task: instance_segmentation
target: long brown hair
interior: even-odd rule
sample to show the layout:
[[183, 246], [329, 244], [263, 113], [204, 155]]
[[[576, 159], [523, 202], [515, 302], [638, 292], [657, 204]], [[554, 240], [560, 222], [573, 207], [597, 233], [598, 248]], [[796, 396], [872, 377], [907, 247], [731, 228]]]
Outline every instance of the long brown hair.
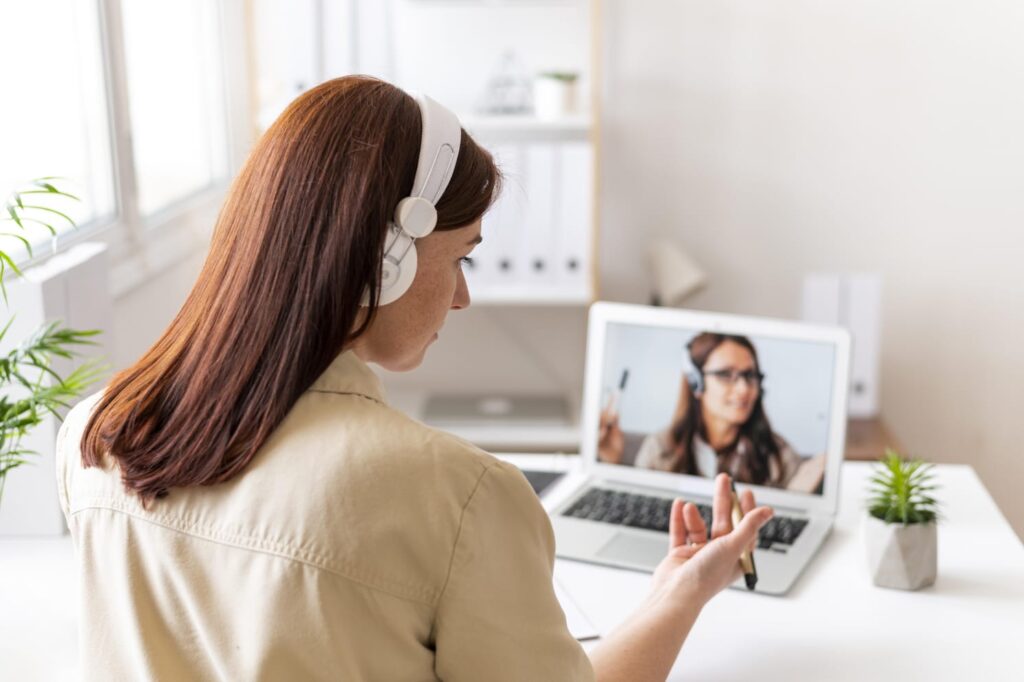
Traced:
[[[727, 450], [718, 454], [718, 472], [726, 471], [742, 482], [758, 484], [772, 483], [769, 461], [775, 459], [778, 471], [782, 469], [779, 448], [763, 405], [764, 390], [760, 389], [750, 415], [740, 428], [736, 443]], [[670, 470], [694, 475], [698, 474], [693, 439], [698, 434], [707, 438], [699, 398], [688, 382], [685, 390], [689, 392], [689, 409], [679, 417], [670, 430], [673, 446], [673, 458]], [[746, 336], [704, 332], [691, 339], [687, 346], [691, 361], [697, 372], [703, 372], [704, 366], [712, 352], [723, 343], [730, 342], [737, 344], [749, 351], [755, 363], [755, 369], [760, 370], [756, 348]], [[749, 456], [741, 457], [736, 446], [741, 440], [746, 440], [751, 450]]]
[[[373, 78], [352, 76], [327, 81], [294, 100], [256, 144], [222, 206], [206, 262], [186, 302], [160, 339], [132, 366], [116, 375], [104, 392], [85, 429], [81, 445], [84, 466], [98, 466], [108, 453], [119, 465], [124, 485], [148, 503], [167, 494], [171, 487], [209, 485], [227, 481], [242, 471], [302, 394], [344, 348], [367, 329], [377, 308], [370, 305], [361, 321], [359, 302], [365, 289], [377, 300], [386, 227], [400, 198], [411, 193], [420, 146], [421, 118], [417, 102], [398, 88]], [[439, 230], [470, 225], [482, 216], [499, 192], [500, 174], [490, 155], [462, 131], [461, 147], [449, 186], [437, 206]]]

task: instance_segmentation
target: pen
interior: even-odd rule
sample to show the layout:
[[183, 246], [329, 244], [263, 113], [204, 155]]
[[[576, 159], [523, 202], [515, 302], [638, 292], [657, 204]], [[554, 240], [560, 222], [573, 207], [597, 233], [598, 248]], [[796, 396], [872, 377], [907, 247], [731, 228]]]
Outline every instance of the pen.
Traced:
[[617, 408], [629, 376], [629, 371], [626, 367], [622, 372], [620, 380], [618, 384], [618, 388], [612, 392], [606, 409], [610, 412], [615, 412]]
[[[739, 563], [744, 575], [745, 582], [748, 589], [753, 591], [758, 580], [752, 552], [745, 548], [739, 559]], [[734, 483], [730, 479], [730, 485], [732, 493], [732, 523], [734, 528], [738, 527], [743, 518], [743, 514]]]

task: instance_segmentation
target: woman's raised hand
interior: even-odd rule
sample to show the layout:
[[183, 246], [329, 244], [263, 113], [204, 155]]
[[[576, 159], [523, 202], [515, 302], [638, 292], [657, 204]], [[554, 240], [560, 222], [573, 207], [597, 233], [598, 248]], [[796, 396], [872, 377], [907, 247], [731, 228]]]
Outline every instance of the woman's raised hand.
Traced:
[[610, 408], [606, 408], [600, 412], [599, 423], [598, 457], [601, 462], [615, 464], [620, 463], [623, 457], [624, 443], [624, 437], [619, 424], [619, 415]]
[[745, 517], [737, 527], [733, 528], [731, 517], [732, 502], [731, 481], [729, 475], [722, 472], [715, 480], [710, 541], [707, 527], [696, 506], [678, 499], [673, 502], [670, 518], [670, 545], [668, 554], [655, 571], [653, 581], [655, 593], [662, 599], [697, 599], [701, 605], [740, 577], [739, 558], [744, 549], [753, 550], [759, 529], [772, 517], [773, 513], [770, 507], [757, 507], [751, 490], [744, 490], [740, 497], [740, 505]]
[[673, 503], [670, 520], [670, 550], [654, 572], [652, 593], [634, 614], [606, 637], [590, 654], [598, 680], [661, 681], [666, 679], [690, 630], [706, 602], [740, 576], [739, 557], [744, 549], [752, 549], [759, 529], [773, 514], [769, 507], [755, 507], [753, 495], [747, 490], [739, 498], [745, 517], [736, 528], [732, 528], [731, 515], [732, 501], [729, 476], [721, 473], [715, 480], [711, 535], [708, 542], [708, 530], [695, 505], [677, 499]]

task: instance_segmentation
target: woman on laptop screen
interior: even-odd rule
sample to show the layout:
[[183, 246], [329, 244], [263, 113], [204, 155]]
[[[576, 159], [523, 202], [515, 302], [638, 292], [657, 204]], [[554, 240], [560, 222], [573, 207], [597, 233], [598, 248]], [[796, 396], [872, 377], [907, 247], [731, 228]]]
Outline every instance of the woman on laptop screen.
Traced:
[[[628, 442], [637, 440], [623, 435], [613, 406], [602, 411], [599, 456], [606, 463], [629, 464], [628, 458], [637, 467], [708, 477], [724, 472], [740, 482], [779, 488], [788, 488], [814, 492], [821, 476], [808, 476], [805, 461], [782, 436], [773, 431], [763, 404], [763, 378], [754, 344], [746, 336], [701, 332], [686, 345], [693, 370], [684, 373], [680, 385], [676, 407], [667, 428], [643, 438], [638, 447], [629, 448]], [[808, 463], [811, 469], [820, 468], [822, 457], [814, 457]], [[633, 450], [632, 458], [625, 457], [628, 450]]]

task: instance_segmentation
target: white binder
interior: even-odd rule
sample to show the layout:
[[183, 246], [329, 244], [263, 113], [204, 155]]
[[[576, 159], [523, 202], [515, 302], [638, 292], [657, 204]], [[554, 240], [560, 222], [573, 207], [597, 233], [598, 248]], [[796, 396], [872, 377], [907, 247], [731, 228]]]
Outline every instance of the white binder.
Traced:
[[492, 210], [494, 217], [492, 229], [485, 233], [485, 240], [490, 240], [482, 266], [486, 271], [486, 285], [503, 291], [519, 283], [525, 270], [523, 260], [524, 255], [525, 209], [526, 205], [523, 151], [522, 144], [507, 144], [495, 147], [494, 153], [504, 176], [504, 184], [502, 193]]
[[560, 191], [559, 155], [554, 143], [533, 143], [525, 147], [526, 208], [523, 226], [525, 241], [525, 271], [522, 275], [522, 282], [532, 287], [546, 286], [554, 282], [555, 247], [554, 238], [555, 201]]
[[555, 283], [561, 293], [577, 293], [589, 297], [592, 240], [594, 179], [593, 174], [593, 154], [591, 145], [584, 141], [565, 142], [559, 146], [559, 178], [556, 203], [557, 208], [554, 247]]

